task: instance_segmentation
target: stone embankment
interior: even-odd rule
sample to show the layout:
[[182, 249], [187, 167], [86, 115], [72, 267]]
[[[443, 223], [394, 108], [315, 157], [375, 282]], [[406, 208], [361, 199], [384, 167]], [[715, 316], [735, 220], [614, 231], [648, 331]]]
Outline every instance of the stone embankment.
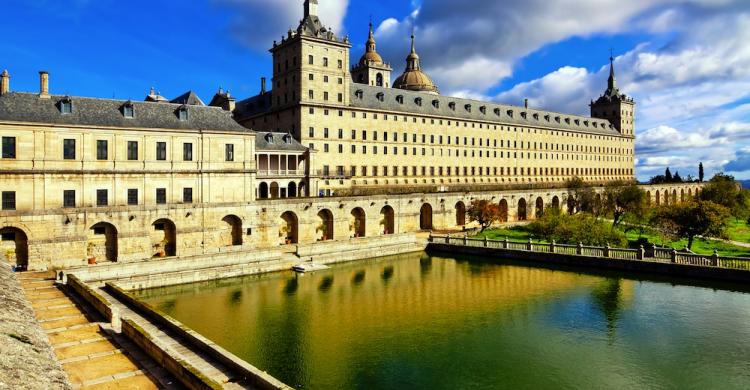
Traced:
[[34, 311], [18, 281], [19, 274], [12, 273], [10, 265], [0, 261], [0, 389], [4, 390], [29, 389], [72, 389], [68, 378], [54, 354], [46, 333], [40, 326], [35, 317]]

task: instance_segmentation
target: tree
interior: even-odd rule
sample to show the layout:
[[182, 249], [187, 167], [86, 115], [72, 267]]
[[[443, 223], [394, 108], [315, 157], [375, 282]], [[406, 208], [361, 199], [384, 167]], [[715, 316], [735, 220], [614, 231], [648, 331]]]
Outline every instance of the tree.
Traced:
[[645, 213], [646, 205], [646, 193], [639, 187], [633, 183], [628, 183], [620, 181], [609, 183], [605, 189], [603, 205], [605, 213], [612, 216], [613, 220], [613, 226], [617, 226], [628, 213], [633, 214], [639, 218]]
[[671, 183], [673, 181], [673, 177], [669, 168], [668, 166], [665, 171], [665, 180], [667, 183]]
[[698, 171], [699, 178], [699, 182], [703, 182], [704, 180], [704, 168], [702, 162], [700, 162], [699, 165], [699, 173]]
[[555, 209], [549, 209], [549, 212], [545, 211], [543, 216], [530, 224], [530, 230], [535, 236], [544, 238], [549, 241], [553, 240], [559, 243], [566, 244], [574, 244], [583, 243], [584, 245], [603, 246], [608, 245], [619, 246], [623, 246], [627, 244], [627, 240], [625, 234], [614, 228], [609, 224], [604, 221], [598, 219], [587, 213], [582, 213], [574, 215], [567, 215]]
[[658, 175], [651, 177], [649, 181], [649, 184], [654, 185], [666, 183], [666, 177], [663, 175]]
[[733, 176], [720, 173], [718, 173], [706, 184], [700, 194], [700, 199], [721, 205], [730, 210], [731, 215], [740, 220], [746, 220], [750, 215], [750, 195], [747, 190], [743, 190], [741, 186]]
[[574, 177], [566, 182], [566, 186], [568, 189], [568, 211], [570, 215], [580, 212], [587, 212], [593, 214], [597, 213], [601, 207], [598, 207], [598, 203], [595, 190], [591, 186], [578, 177]]
[[669, 234], [676, 237], [688, 239], [688, 249], [691, 249], [695, 236], [701, 236], [722, 237], [726, 228], [729, 211], [726, 207], [710, 201], [700, 200], [693, 200], [685, 202], [667, 207], [660, 208], [654, 216], [654, 225], [664, 228], [671, 225]]
[[480, 224], [482, 233], [487, 228], [491, 226], [492, 224], [501, 220], [501, 211], [499, 205], [487, 200], [473, 200], [468, 208], [467, 213], [469, 215], [470, 221], [475, 221]]
[[676, 171], [673, 177], [672, 183], [683, 183], [684, 181], [680, 175], [678, 171]]

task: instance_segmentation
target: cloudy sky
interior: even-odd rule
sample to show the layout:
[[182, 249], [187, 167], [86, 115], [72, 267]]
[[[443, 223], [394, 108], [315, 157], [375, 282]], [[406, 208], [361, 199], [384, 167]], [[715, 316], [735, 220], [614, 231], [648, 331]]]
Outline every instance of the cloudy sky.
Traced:
[[[708, 174], [721, 170], [750, 180], [750, 42], [750, 0], [527, 0], [523, 2], [506, 0], [379, 0], [320, 0], [322, 20], [340, 35], [349, 35], [354, 45], [351, 56], [355, 61], [363, 50], [369, 18], [375, 22], [379, 50], [399, 73], [403, 67], [411, 31], [415, 31], [424, 67], [445, 94], [521, 104], [526, 97], [534, 107], [587, 115], [589, 102], [605, 90], [610, 48], [614, 53], [620, 89], [637, 100], [637, 174], [641, 180], [662, 172], [667, 165], [684, 176], [697, 173], [697, 162], [703, 161]], [[220, 85], [240, 98], [254, 94], [259, 88], [259, 77], [271, 75], [269, 47], [299, 21], [302, 11], [301, 0], [118, 1], [114, 0], [5, 0], [3, 10], [8, 32], [0, 43], [0, 68], [10, 69], [13, 90], [37, 90], [37, 70], [50, 70], [52, 92], [76, 95], [140, 99], [152, 85], [170, 98], [192, 88], [207, 101]]]

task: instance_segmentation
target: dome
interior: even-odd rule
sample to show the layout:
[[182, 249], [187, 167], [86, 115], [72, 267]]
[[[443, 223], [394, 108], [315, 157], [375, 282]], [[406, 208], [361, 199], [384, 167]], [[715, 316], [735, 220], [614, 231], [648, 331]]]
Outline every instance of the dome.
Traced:
[[359, 62], [360, 65], [366, 65], [369, 63], [383, 64], [383, 60], [381, 56], [376, 52], [366, 52], [361, 58]]
[[428, 92], [437, 94], [439, 91], [437, 87], [429, 76], [421, 70], [420, 58], [415, 49], [414, 40], [414, 36], [412, 36], [412, 44], [411, 51], [406, 60], [407, 64], [406, 68], [403, 74], [397, 78], [393, 85], [394, 88], [415, 91]]

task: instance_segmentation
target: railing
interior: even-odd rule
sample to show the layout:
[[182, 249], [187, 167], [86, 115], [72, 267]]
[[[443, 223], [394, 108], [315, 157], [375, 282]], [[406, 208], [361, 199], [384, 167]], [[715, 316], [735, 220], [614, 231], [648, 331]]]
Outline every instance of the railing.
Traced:
[[723, 268], [750, 271], [750, 258], [736, 257], [720, 257], [717, 252], [709, 256], [679, 252], [673, 249], [657, 248], [651, 248], [647, 250], [642, 247], [638, 249], [586, 246], [580, 244], [576, 245], [556, 244], [554, 241], [550, 243], [536, 243], [531, 240], [527, 242], [511, 241], [507, 239], [501, 240], [482, 239], [463, 236], [454, 237], [450, 235], [430, 235], [429, 242], [460, 246], [492, 248], [523, 252], [545, 253], [604, 258], [634, 261], [644, 261], [670, 263], [694, 266]]
[[275, 170], [257, 170], [257, 176], [304, 176], [306, 171], [302, 170], [289, 170], [277, 169]]

